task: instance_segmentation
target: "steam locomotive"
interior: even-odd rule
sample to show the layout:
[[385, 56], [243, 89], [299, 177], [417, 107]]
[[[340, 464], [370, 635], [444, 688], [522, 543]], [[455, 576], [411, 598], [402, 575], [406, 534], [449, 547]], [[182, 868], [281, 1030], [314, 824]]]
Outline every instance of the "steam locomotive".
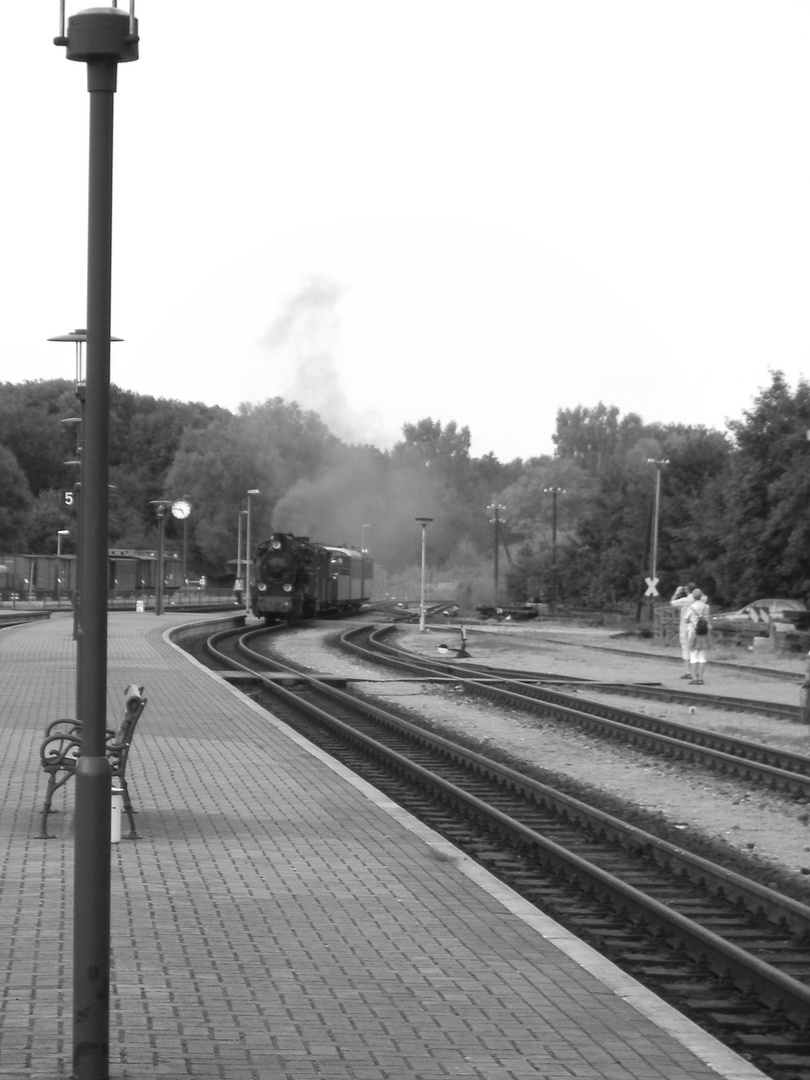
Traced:
[[275, 533], [258, 545], [251, 568], [250, 609], [254, 615], [264, 619], [267, 624], [358, 611], [371, 597], [373, 581], [373, 561], [364, 553], [353, 549], [310, 542], [310, 538], [289, 533]]

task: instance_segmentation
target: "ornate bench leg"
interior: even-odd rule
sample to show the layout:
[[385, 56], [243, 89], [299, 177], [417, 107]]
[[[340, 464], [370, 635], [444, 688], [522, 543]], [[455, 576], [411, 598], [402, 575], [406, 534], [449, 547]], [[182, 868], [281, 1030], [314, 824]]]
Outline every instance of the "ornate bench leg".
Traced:
[[123, 792], [123, 803], [125, 812], [126, 812], [130, 827], [130, 831], [126, 836], [122, 836], [122, 839], [140, 839], [141, 837], [136, 828], [134, 818], [134, 812], [129, 796], [126, 780], [120, 776], [117, 779]]
[[54, 838], [54, 834], [49, 834], [47, 830], [47, 823], [48, 817], [51, 812], [51, 803], [54, 791], [56, 787], [56, 780], [55, 773], [51, 773], [49, 776], [47, 789], [43, 807], [41, 826], [41, 830], [36, 839], [45, 839]]

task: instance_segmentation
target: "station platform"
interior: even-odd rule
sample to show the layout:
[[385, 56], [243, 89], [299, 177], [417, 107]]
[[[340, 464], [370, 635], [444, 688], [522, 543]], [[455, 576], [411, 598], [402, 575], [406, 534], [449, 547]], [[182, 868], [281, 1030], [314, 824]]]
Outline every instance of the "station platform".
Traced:
[[[186, 614], [111, 613], [108, 627], [109, 718], [118, 719], [127, 683], [143, 684], [148, 702], [133, 745], [128, 774], [140, 839], [112, 844], [111, 1077], [121, 1080], [216, 1077], [231, 1080], [543, 1080], [759, 1080], [765, 1075], [709, 1036], [482, 870], [449, 843], [250, 702], [225, 680], [204, 670], [167, 640], [169, 629], [193, 620]], [[69, 614], [0, 631], [0, 978], [0, 1078], [69, 1077], [72, 1051], [73, 782], [56, 795], [49, 840], [37, 840], [45, 783], [37, 753], [46, 721], [73, 714], [76, 657]]]

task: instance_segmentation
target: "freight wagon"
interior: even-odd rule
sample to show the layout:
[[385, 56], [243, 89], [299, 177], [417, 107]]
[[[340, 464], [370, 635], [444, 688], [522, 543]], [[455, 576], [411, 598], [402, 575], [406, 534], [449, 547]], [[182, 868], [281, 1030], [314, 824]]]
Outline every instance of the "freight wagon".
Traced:
[[[55, 600], [72, 596], [76, 588], [77, 561], [75, 555], [0, 554], [0, 600]], [[155, 592], [157, 577], [157, 552], [126, 549], [110, 549], [108, 561], [108, 588], [111, 599], [137, 598]], [[164, 557], [164, 589], [179, 589], [182, 584], [182, 564], [176, 552]]]

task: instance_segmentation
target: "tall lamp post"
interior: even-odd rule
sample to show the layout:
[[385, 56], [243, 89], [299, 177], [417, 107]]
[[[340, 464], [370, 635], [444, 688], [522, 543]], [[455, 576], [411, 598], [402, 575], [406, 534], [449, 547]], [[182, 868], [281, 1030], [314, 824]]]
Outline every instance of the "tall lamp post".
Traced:
[[110, 954], [110, 811], [111, 769], [106, 755], [108, 507], [110, 381], [110, 328], [112, 247], [113, 105], [119, 63], [138, 59], [138, 34], [133, 5], [128, 15], [115, 7], [95, 7], [78, 13], [65, 22], [65, 6], [60, 3], [60, 32], [54, 43], [65, 46], [67, 59], [86, 63], [90, 118], [89, 131], [87, 299], [87, 366], [82, 483], [82, 645], [78, 657], [82, 687], [82, 744], [75, 770], [75, 818], [73, 929], [73, 1080], [106, 1080], [109, 1074]]
[[235, 592], [237, 596], [237, 603], [241, 603], [243, 597], [242, 592], [243, 588], [242, 573], [242, 518], [247, 516], [247, 510], [240, 509], [238, 513], [237, 562], [235, 584]]
[[245, 608], [246, 614], [250, 614], [250, 595], [251, 573], [251, 497], [260, 494], [259, 489], [248, 489], [247, 494], [246, 532], [245, 567]]
[[56, 576], [56, 602], [58, 608], [60, 600], [60, 589], [62, 570], [62, 553], [61, 546], [63, 537], [70, 535], [70, 531], [66, 529], [57, 531], [57, 553]]
[[164, 571], [165, 521], [166, 509], [172, 506], [172, 500], [151, 500], [150, 504], [156, 506], [158, 531], [156, 576], [155, 585], [155, 615], [160, 617], [163, 613]]
[[494, 503], [487, 507], [488, 511], [493, 515], [490, 520], [494, 525], [494, 604], [496, 608], [498, 607], [499, 595], [499, 562], [500, 528], [501, 520], [500, 513], [506, 509], [503, 505]]
[[661, 472], [662, 467], [669, 464], [669, 459], [659, 459], [647, 458], [648, 463], [656, 465], [656, 474], [654, 491], [653, 520], [651, 553], [650, 576], [647, 580], [647, 594], [650, 598], [650, 616], [651, 622], [654, 617], [655, 598], [658, 594], [657, 585], [658, 581], [657, 574], [658, 540], [660, 504]]
[[419, 629], [420, 633], [424, 633], [426, 629], [425, 624], [425, 600], [426, 578], [426, 528], [428, 524], [433, 522], [433, 517], [418, 517], [414, 520], [421, 524], [421, 577], [420, 600], [420, 614]]
[[552, 493], [552, 554], [551, 577], [551, 611], [554, 612], [556, 608], [556, 564], [557, 542], [557, 499], [558, 495], [564, 493], [565, 489], [557, 487], [552, 487], [548, 488], [544, 488], [544, 493]]

